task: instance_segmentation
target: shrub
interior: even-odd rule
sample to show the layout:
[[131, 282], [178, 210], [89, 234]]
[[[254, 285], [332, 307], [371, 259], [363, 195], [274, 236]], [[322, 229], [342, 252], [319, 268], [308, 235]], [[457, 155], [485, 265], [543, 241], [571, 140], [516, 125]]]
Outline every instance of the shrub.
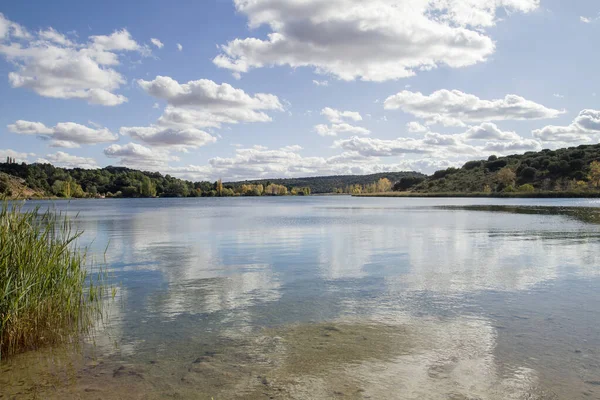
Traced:
[[486, 167], [489, 171], [494, 172], [499, 170], [506, 166], [507, 164], [506, 160], [502, 159], [499, 160], [491, 161], [490, 161], [485, 164]]
[[470, 161], [464, 164], [462, 168], [468, 170], [470, 170], [479, 167], [483, 164], [483, 161], [478, 160], [476, 161]]
[[452, 174], [456, 173], [460, 170], [459, 169], [451, 167], [444, 170], [439, 170], [433, 173], [433, 179], [440, 179]]
[[530, 193], [535, 191], [535, 189], [533, 185], [529, 184], [524, 184], [518, 187], [518, 191], [521, 192]]
[[404, 177], [399, 180], [399, 181], [395, 183], [393, 187], [393, 191], [404, 191], [424, 181], [426, 179], [423, 177]]

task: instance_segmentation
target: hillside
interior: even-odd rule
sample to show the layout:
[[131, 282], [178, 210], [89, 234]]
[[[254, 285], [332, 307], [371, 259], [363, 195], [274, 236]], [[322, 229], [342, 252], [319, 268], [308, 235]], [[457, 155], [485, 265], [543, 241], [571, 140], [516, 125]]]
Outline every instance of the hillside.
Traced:
[[600, 144], [595, 145], [585, 145], [555, 150], [543, 150], [539, 152], [530, 152], [520, 155], [512, 155], [504, 157], [491, 156], [486, 160], [477, 160], [468, 162], [460, 168], [450, 168], [436, 172], [421, 182], [411, 182], [405, 185], [396, 185], [396, 190], [420, 193], [490, 193], [533, 192], [537, 191], [550, 192], [574, 192], [597, 191], [600, 183]]
[[40, 191], [32, 189], [28, 187], [23, 179], [1, 172], [0, 173], [0, 196], [7, 196], [8, 198], [15, 199], [28, 198], [43, 197], [44, 193]]
[[425, 177], [425, 175], [415, 172], [390, 172], [386, 173], [381, 173], [366, 175], [345, 175], [316, 177], [296, 178], [269, 179], [245, 181], [231, 182], [225, 183], [226, 186], [238, 187], [242, 185], [251, 184], [257, 185], [260, 184], [265, 186], [271, 183], [288, 187], [309, 187], [314, 194], [333, 193], [337, 191], [343, 191], [347, 192], [346, 188], [356, 185], [365, 186], [372, 184], [383, 178], [387, 179], [393, 183], [398, 182], [400, 179], [410, 177]]

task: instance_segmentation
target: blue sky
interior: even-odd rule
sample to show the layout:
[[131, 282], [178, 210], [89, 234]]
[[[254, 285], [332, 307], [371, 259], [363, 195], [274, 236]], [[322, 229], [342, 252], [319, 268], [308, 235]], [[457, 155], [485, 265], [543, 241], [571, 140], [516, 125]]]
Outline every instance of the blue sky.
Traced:
[[326, 175], [404, 170], [432, 171], [483, 157], [598, 142], [600, 135], [599, 79], [596, 72], [600, 59], [594, 42], [600, 32], [599, 4], [592, 0], [567, 2], [556, 0], [344, 0], [219, 0], [166, 2], [149, 0], [142, 6], [121, 1], [89, 2], [72, 1], [38, 2], [24, 0], [0, 5], [0, 157], [12, 156], [27, 162], [46, 161], [66, 167], [120, 165], [162, 172], [194, 180]]

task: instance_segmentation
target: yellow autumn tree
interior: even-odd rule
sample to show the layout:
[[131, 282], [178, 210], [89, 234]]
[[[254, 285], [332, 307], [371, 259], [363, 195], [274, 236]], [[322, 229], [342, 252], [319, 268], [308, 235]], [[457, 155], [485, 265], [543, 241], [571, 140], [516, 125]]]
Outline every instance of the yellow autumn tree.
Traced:
[[497, 179], [498, 181], [506, 186], [512, 185], [514, 182], [516, 178], [516, 174], [515, 173], [512, 169], [508, 167], [503, 167], [497, 174]]
[[590, 171], [588, 177], [591, 183], [594, 187], [599, 187], [600, 185], [600, 162], [596, 161], [593, 161], [590, 165]]
[[379, 179], [376, 185], [376, 191], [379, 192], [387, 192], [391, 190], [392, 186], [392, 184], [390, 180], [386, 178], [382, 178], [380, 179]]

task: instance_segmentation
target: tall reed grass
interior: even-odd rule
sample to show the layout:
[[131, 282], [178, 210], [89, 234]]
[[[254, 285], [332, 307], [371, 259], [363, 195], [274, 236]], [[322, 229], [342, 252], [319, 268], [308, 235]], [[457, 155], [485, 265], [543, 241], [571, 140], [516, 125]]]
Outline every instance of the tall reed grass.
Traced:
[[104, 288], [102, 271], [93, 272], [87, 263], [86, 250], [77, 246], [77, 240], [82, 234], [66, 216], [49, 211], [41, 213], [39, 209], [24, 212], [22, 205], [3, 201], [0, 213], [0, 358], [42, 346], [77, 340], [80, 334], [90, 329], [101, 311]]

